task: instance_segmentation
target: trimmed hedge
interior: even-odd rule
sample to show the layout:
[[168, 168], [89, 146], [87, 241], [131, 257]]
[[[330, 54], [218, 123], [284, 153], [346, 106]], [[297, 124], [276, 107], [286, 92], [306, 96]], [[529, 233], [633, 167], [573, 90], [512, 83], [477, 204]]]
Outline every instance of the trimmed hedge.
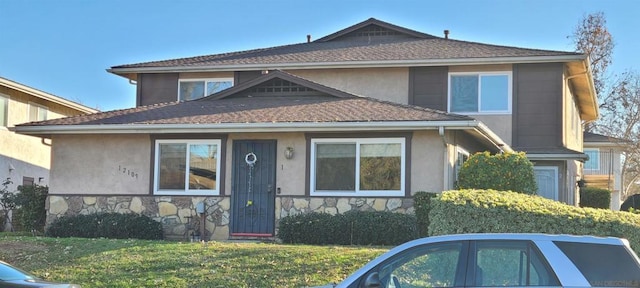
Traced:
[[537, 186], [534, 173], [533, 164], [529, 161], [524, 152], [508, 152], [492, 155], [488, 152], [480, 152], [470, 156], [463, 164], [459, 171], [457, 187], [461, 189], [492, 189], [504, 191], [513, 191], [528, 194], [536, 194]]
[[468, 233], [538, 233], [561, 234], [607, 236], [623, 237], [629, 240], [631, 245], [636, 251], [640, 251], [640, 215], [630, 213], [600, 209], [575, 207], [541, 197], [512, 192], [489, 190], [460, 190], [443, 192], [440, 196], [432, 200], [432, 205], [429, 217], [431, 222], [429, 226], [429, 234], [434, 235]]
[[611, 191], [606, 189], [594, 187], [584, 187], [580, 189], [580, 207], [587, 207], [596, 208], [609, 209], [611, 200]]
[[325, 213], [310, 213], [293, 215], [282, 218], [279, 223], [278, 236], [284, 243], [323, 245], [329, 244], [346, 245], [397, 245], [418, 238], [416, 219], [415, 215], [388, 212], [372, 211], [350, 211], [343, 214], [332, 215]]
[[636, 211], [640, 208], [640, 194], [636, 194], [629, 196], [621, 205], [620, 210], [623, 211], [632, 211], [632, 209]]
[[430, 223], [429, 218], [429, 212], [431, 208], [431, 200], [436, 197], [437, 197], [438, 193], [425, 192], [421, 191], [415, 193], [414, 198], [414, 206], [417, 224], [418, 225], [417, 229], [420, 237], [425, 237], [429, 236], [428, 231], [428, 227]]
[[152, 219], [147, 216], [135, 214], [107, 213], [99, 213], [95, 214], [85, 215], [64, 216], [55, 220], [52, 224], [46, 228], [45, 235], [51, 237], [69, 237], [92, 238], [129, 239], [137, 239], [158, 240], [163, 239], [163, 231], [162, 224]]

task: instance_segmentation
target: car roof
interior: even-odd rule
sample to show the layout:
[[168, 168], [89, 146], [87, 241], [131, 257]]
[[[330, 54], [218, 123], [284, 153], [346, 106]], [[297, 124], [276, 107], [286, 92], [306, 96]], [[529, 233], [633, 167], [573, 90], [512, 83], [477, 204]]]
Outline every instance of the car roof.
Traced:
[[466, 240], [520, 240], [543, 241], [553, 241], [572, 242], [597, 244], [620, 245], [628, 245], [628, 241], [625, 239], [614, 237], [604, 237], [585, 235], [571, 235], [565, 234], [559, 235], [553, 234], [531, 233], [478, 233], [476, 234], [473, 233], [469, 234], [458, 234], [434, 236], [424, 238], [413, 241], [428, 243], [433, 242], [459, 241]]

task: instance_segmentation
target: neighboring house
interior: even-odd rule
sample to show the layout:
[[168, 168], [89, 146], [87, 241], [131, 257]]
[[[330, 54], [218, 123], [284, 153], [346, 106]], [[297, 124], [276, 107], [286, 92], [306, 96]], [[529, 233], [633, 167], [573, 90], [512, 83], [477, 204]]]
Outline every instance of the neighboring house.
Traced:
[[[34, 121], [38, 121], [99, 112], [96, 110], [76, 103], [4, 78], [0, 78], [0, 181], [10, 180], [11, 184], [6, 187], [7, 191], [15, 192], [19, 185], [38, 185], [47, 186], [50, 180], [49, 173], [51, 162], [51, 140], [42, 138], [17, 134], [10, 130], [17, 124]], [[4, 228], [0, 222], [0, 232]]]
[[619, 210], [622, 202], [623, 183], [622, 170], [622, 161], [623, 149], [622, 144], [624, 140], [599, 134], [584, 132], [584, 153], [588, 155], [589, 159], [584, 164], [584, 172], [583, 179], [586, 186], [602, 188], [612, 191], [610, 209], [615, 210]]
[[342, 213], [353, 209], [413, 212], [412, 194], [420, 190], [437, 192], [455, 188], [457, 166], [470, 154], [481, 151], [525, 151], [534, 164], [542, 196], [577, 205], [577, 182], [582, 176], [582, 122], [596, 120], [598, 113], [588, 59], [584, 54], [489, 45], [443, 38], [407, 29], [374, 19], [370, 19], [317, 40], [304, 43], [260, 49], [111, 67], [110, 72], [137, 82], [137, 106], [133, 108], [17, 126], [17, 132], [53, 140], [53, 171], [50, 189], [48, 221], [67, 214], [107, 211], [144, 213], [163, 222], [168, 237], [179, 238], [189, 234], [189, 218], [198, 216], [206, 218], [207, 238], [274, 237], [278, 219], [291, 214], [311, 212]]

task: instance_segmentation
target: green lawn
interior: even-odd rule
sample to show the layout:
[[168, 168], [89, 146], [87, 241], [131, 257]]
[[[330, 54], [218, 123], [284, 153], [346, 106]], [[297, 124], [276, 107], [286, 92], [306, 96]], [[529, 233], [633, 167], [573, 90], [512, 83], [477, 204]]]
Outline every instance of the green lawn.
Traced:
[[290, 245], [255, 243], [212, 242], [204, 243], [187, 243], [156, 241], [66, 238], [56, 238], [17, 236], [0, 233], [0, 259], [48, 280], [78, 283], [85, 287], [301, 287], [327, 284], [340, 281], [370, 260], [386, 251], [387, 248]]

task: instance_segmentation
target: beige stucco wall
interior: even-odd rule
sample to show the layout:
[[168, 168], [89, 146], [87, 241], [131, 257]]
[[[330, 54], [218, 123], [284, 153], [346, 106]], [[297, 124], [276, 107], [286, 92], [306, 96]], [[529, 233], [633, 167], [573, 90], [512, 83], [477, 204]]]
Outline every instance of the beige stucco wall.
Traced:
[[[277, 196], [298, 195], [305, 195], [305, 189], [306, 153], [306, 142], [304, 133], [275, 133], [271, 134], [265, 133], [242, 133], [238, 134], [233, 134], [229, 135], [227, 146], [227, 153], [225, 161], [225, 167], [229, 172], [225, 174], [225, 194], [229, 195], [231, 190], [232, 180], [231, 182], [232, 173], [228, 173], [232, 170], [232, 149], [234, 140], [254, 140], [258, 139], [271, 140], [277, 140], [277, 152], [276, 185], [276, 189], [280, 188], [281, 193]], [[285, 159], [284, 152], [287, 147], [293, 147], [295, 156], [291, 159]]]
[[412, 145], [411, 150], [412, 154], [411, 165], [411, 194], [419, 191], [434, 192], [442, 192], [445, 188], [445, 181], [449, 181], [445, 177], [444, 170], [446, 148], [442, 139], [436, 130], [430, 130], [426, 131], [419, 131], [415, 132], [412, 138]]
[[55, 144], [52, 151], [53, 161], [51, 171], [50, 194], [102, 194], [100, 195], [146, 194], [150, 192], [150, 172], [151, 143], [148, 135], [140, 135], [131, 134], [127, 135], [61, 135], [53, 137]]
[[409, 86], [409, 68], [371, 68], [369, 69], [343, 69], [321, 70], [288, 70], [287, 72], [333, 88], [354, 94], [404, 104], [408, 104]]
[[577, 106], [576, 99], [566, 81], [565, 79], [563, 82], [563, 124], [563, 142], [567, 148], [582, 152], [583, 144], [583, 131]]
[[512, 145], [513, 127], [513, 119], [512, 115], [471, 115], [476, 119], [484, 123], [488, 127], [508, 145]]

